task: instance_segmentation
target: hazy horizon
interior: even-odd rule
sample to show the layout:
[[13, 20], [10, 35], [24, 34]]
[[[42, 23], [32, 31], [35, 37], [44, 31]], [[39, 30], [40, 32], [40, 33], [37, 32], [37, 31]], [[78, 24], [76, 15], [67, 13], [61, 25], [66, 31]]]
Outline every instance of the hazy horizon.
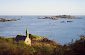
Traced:
[[85, 15], [85, 9], [84, 4], [85, 6], [85, 0], [34, 0], [36, 1], [32, 0], [0, 0], [0, 9], [1, 7], [0, 11], [0, 15]]

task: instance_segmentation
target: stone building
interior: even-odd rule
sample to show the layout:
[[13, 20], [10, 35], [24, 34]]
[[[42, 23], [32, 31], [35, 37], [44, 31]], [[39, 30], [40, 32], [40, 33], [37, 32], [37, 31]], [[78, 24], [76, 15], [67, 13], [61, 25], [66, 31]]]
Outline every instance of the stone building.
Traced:
[[26, 44], [31, 46], [31, 39], [29, 38], [29, 34], [28, 27], [26, 31], [26, 36], [22, 35], [17, 35], [15, 39], [17, 42], [20, 41], [24, 41], [25, 43]]

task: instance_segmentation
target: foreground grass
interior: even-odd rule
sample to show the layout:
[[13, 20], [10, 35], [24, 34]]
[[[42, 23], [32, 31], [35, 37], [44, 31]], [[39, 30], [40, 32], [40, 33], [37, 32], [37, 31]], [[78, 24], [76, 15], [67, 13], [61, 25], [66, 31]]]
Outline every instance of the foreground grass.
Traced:
[[29, 36], [33, 38], [31, 38], [32, 40], [32, 46], [25, 45], [24, 42], [25, 41], [20, 41], [18, 42], [14, 41], [14, 38], [6, 38], [0, 37], [0, 55], [85, 55], [85, 38], [84, 37], [79, 40], [76, 40], [74, 43], [72, 42], [67, 45], [63, 45], [63, 46], [58, 44], [58, 43], [55, 42], [44, 37], [40, 37], [35, 35], [31, 35]]

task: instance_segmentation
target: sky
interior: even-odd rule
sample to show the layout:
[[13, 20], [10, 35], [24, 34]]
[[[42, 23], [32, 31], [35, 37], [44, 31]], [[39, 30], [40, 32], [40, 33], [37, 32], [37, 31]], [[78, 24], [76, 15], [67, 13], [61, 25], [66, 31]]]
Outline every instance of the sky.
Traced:
[[0, 0], [0, 15], [85, 15], [85, 0]]

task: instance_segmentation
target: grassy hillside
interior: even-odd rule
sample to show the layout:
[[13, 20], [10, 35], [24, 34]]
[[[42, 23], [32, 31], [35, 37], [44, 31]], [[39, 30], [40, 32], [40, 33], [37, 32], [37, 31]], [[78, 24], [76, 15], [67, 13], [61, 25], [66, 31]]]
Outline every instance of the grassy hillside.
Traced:
[[24, 41], [21, 41], [17, 42], [13, 40], [16, 38], [6, 38], [0, 37], [0, 55], [85, 55], [85, 40], [84, 36], [82, 36], [84, 37], [79, 40], [76, 40], [74, 43], [72, 42], [67, 45], [63, 45], [63, 46], [58, 44], [58, 43], [55, 42], [44, 37], [40, 37], [35, 35], [31, 35], [30, 33], [30, 36], [32, 40], [32, 46], [27, 46], [29, 45], [24, 44]]

